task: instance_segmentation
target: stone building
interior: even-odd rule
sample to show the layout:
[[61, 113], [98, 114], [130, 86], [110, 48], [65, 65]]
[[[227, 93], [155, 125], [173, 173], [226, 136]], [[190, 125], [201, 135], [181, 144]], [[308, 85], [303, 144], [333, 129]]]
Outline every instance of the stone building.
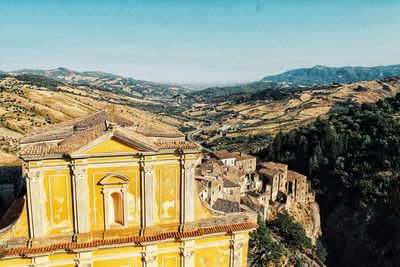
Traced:
[[261, 163], [258, 165], [260, 169], [259, 169], [258, 173], [267, 181], [270, 186], [271, 184], [271, 200], [272, 200], [276, 201], [280, 195], [279, 192], [285, 192], [286, 188], [286, 181], [287, 177], [288, 167], [287, 165], [273, 162], [264, 162], [266, 163]]
[[255, 171], [256, 169], [257, 158], [253, 156], [240, 152], [230, 152], [226, 150], [220, 150], [222, 151], [218, 151], [214, 152], [214, 156], [228, 166], [232, 167], [235, 166], [247, 174], [248, 174]]
[[197, 180], [206, 185], [207, 189], [206, 188], [207, 195], [206, 202], [208, 203], [212, 206], [216, 200], [221, 198], [222, 200], [224, 193], [223, 186], [224, 182], [222, 178], [218, 176], [213, 176], [210, 175], [206, 176], [196, 176], [196, 180]]
[[223, 198], [230, 201], [240, 203], [240, 198], [241, 194], [240, 192], [241, 186], [238, 184], [234, 182], [227, 179], [224, 179], [223, 183], [223, 187], [224, 193]]
[[208, 188], [206, 184], [206, 183], [203, 182], [196, 179], [197, 192], [198, 192], [200, 197], [205, 201], [207, 201], [209, 192], [208, 193]]
[[271, 162], [266, 162], [258, 164], [259, 169], [258, 172], [268, 183], [271, 187], [271, 200], [276, 201], [280, 201], [284, 200], [288, 196], [292, 197], [296, 202], [301, 203], [315, 202], [315, 192], [311, 188], [311, 182], [307, 180], [307, 177], [299, 173], [289, 170], [287, 165], [279, 163]]
[[22, 174], [26, 182], [26, 194], [16, 199], [0, 222], [0, 253], [3, 257], [0, 266], [75, 267], [106, 267], [163, 266], [167, 267], [186, 266], [246, 266], [249, 231], [257, 227], [255, 214], [247, 212], [224, 213], [213, 210], [199, 197], [195, 180], [195, 166], [199, 162], [201, 146], [186, 140], [183, 134], [171, 129], [157, 129], [145, 126], [139, 122], [115, 114], [102, 111], [83, 118], [37, 129], [30, 133], [22, 140], [20, 155], [23, 166]]
[[287, 187], [286, 191], [288, 195], [292, 196], [297, 202], [301, 203], [314, 202], [315, 200], [315, 193], [311, 188], [311, 182], [307, 180], [307, 177], [299, 173], [292, 171], [289, 170], [287, 176], [287, 183], [286, 187]]

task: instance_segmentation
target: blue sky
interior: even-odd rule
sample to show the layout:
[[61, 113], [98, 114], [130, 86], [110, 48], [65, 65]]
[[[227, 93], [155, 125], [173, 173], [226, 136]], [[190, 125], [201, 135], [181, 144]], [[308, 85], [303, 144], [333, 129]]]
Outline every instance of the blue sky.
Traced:
[[396, 64], [400, 63], [400, 0], [263, 0], [247, 0], [151, 1], [124, 1], [118, 0], [100, 1], [55, 0], [51, 1], [29, 0], [0, 0], [0, 70], [9, 71], [24, 68], [35, 68], [46, 69], [64, 67], [81, 71], [88, 70], [99, 70], [136, 78], [160, 82], [203, 83], [231, 83], [257, 80], [266, 75], [278, 73], [293, 68], [314, 66], [318, 64], [331, 66], [362, 65], [366, 66]]

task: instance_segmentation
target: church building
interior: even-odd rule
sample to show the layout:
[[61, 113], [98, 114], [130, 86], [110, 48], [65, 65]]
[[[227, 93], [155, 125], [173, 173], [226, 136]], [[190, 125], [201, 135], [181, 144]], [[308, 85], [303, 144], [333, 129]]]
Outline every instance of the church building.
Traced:
[[20, 158], [23, 165], [23, 175], [26, 190], [14, 201], [0, 222], [0, 266], [71, 267], [184, 267], [200, 266], [225, 267], [246, 266], [249, 232], [257, 227], [255, 214], [250, 212], [225, 213], [212, 209], [198, 194], [195, 179], [195, 168], [200, 162], [201, 148], [198, 144], [186, 140], [183, 134], [171, 127], [164, 128], [146, 125], [114, 112], [101, 111], [86, 117], [39, 128], [26, 135], [21, 142]]

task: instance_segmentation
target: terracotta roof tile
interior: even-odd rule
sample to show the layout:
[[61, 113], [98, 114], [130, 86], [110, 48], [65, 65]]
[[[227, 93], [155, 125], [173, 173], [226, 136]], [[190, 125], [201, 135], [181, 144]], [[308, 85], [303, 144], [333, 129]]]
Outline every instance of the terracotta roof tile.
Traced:
[[161, 150], [178, 149], [198, 150], [202, 147], [193, 142], [182, 140], [184, 135], [171, 127], [167, 129], [157, 129], [147, 126], [143, 126], [124, 117], [115, 114], [111, 112], [101, 111], [83, 118], [44, 127], [35, 130], [28, 134], [22, 139], [21, 144], [20, 156], [62, 156], [73, 152], [84, 146], [109, 131], [114, 130], [126, 137], [137, 141], [153, 151]]
[[280, 170], [275, 169], [271, 169], [263, 168], [258, 171], [258, 172], [263, 175], [270, 176], [268, 177], [272, 177]]
[[224, 199], [217, 199], [212, 206], [213, 209], [227, 213], [238, 212], [240, 212], [240, 207], [239, 203], [231, 201]]
[[240, 187], [240, 185], [228, 179], [224, 179], [223, 182], [224, 182], [223, 184], [225, 188], [227, 188]]
[[207, 186], [203, 183], [197, 180], [196, 179], [196, 184], [197, 190], [198, 192], [202, 192], [203, 190], [207, 188]]
[[258, 225], [253, 222], [242, 222], [244, 223], [229, 225], [217, 226], [205, 228], [201, 228], [196, 230], [185, 232], [174, 232], [164, 233], [152, 236], [133, 236], [111, 239], [94, 240], [94, 241], [83, 243], [63, 243], [40, 247], [26, 247], [6, 248], [1, 251], [5, 256], [14, 256], [21, 255], [19, 256], [47, 253], [51, 253], [57, 251], [69, 251], [82, 248], [95, 248], [100, 246], [133, 243], [139, 244], [143, 242], [156, 241], [160, 241], [173, 238], [178, 239], [182, 238], [195, 237], [210, 234], [225, 233], [230, 233], [234, 231], [242, 231], [255, 229]]
[[280, 163], [278, 163], [270, 161], [271, 162], [266, 162], [260, 163], [257, 165], [261, 166], [265, 168], [277, 170], [287, 170], [288, 166], [288, 165]]
[[181, 140], [177, 141], [161, 141], [155, 142], [155, 144], [160, 150], [177, 149], [189, 149], [196, 150], [201, 149], [201, 145], [200, 147], [197, 143], [190, 141], [184, 141]]
[[293, 181], [299, 179], [305, 180], [307, 179], [306, 176], [303, 175], [294, 171], [288, 170], [287, 175], [287, 180], [289, 181]]

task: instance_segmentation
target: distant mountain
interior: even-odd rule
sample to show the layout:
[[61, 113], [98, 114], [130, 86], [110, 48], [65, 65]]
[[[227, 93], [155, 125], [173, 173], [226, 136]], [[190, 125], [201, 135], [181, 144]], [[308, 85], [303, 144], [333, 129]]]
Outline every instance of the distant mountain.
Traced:
[[400, 65], [381, 66], [371, 67], [329, 67], [318, 65], [311, 68], [303, 68], [291, 70], [280, 74], [265, 77], [260, 81], [268, 81], [280, 83], [288, 83], [306, 85], [319, 85], [336, 83], [340, 83], [344, 84], [356, 82], [387, 78], [389, 77], [400, 76]]
[[200, 102], [203, 101], [207, 101], [211, 99], [220, 98], [232, 97], [233, 95], [247, 93], [254, 93], [270, 89], [274, 89], [278, 87], [282, 89], [283, 85], [275, 83], [267, 82], [253, 82], [251, 83], [247, 83], [235, 85], [227, 86], [215, 87], [211, 87], [195, 91], [188, 92], [187, 96], [188, 100]]
[[186, 87], [178, 85], [157, 83], [130, 78], [98, 71], [88, 71], [80, 72], [60, 67], [62, 68], [47, 70], [24, 69], [11, 72], [11, 74], [31, 74], [44, 76], [71, 85], [82, 85], [89, 86], [116, 93], [135, 96], [136, 97], [158, 99], [171, 98], [189, 90]]

